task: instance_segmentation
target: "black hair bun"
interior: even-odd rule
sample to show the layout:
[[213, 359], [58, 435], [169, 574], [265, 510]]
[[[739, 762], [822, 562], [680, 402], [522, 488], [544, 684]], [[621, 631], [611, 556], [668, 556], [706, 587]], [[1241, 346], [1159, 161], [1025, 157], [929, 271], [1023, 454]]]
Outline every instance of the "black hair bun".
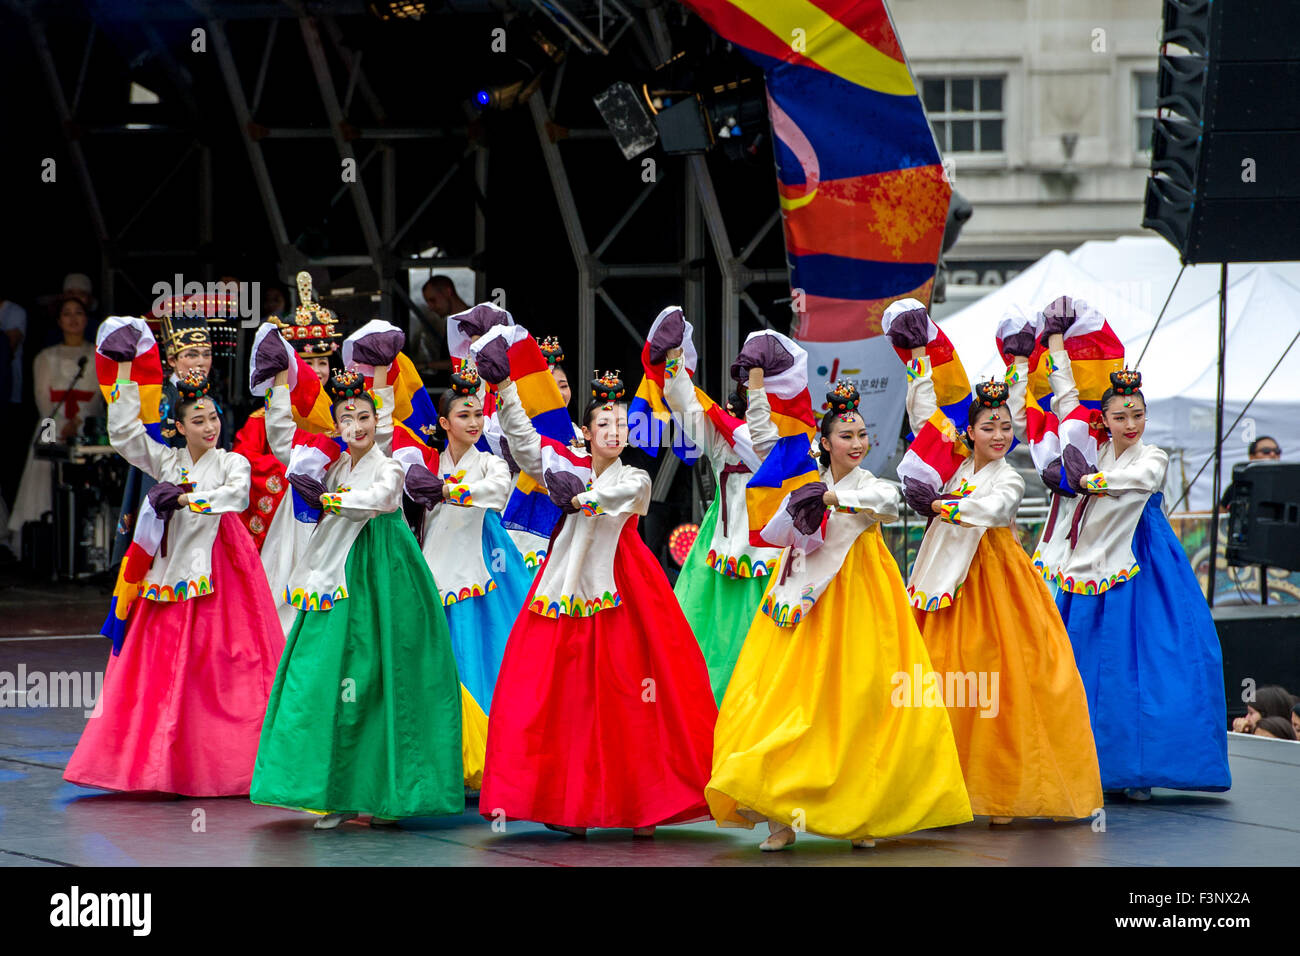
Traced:
[[975, 386], [975, 404], [983, 408], [990, 409], [1007, 406], [1009, 397], [1009, 388], [1005, 382], [994, 380], [978, 382]]
[[359, 372], [351, 369], [336, 369], [332, 373], [327, 383], [326, 388], [334, 404], [347, 399], [361, 398], [366, 392], [364, 378]]
[[615, 401], [623, 398], [625, 394], [625, 387], [621, 377], [621, 369], [611, 373], [607, 371], [593, 380], [592, 385], [592, 394], [595, 399], [606, 402]]
[[467, 397], [477, 395], [481, 384], [481, 380], [476, 368], [465, 362], [458, 371], [452, 373], [450, 381], [450, 390], [459, 397]]
[[1118, 395], [1131, 396], [1140, 390], [1142, 382], [1141, 374], [1136, 370], [1126, 368], [1120, 371], [1110, 373], [1109, 377], [1113, 391]]
[[563, 350], [557, 338], [553, 336], [549, 336], [540, 342], [539, 346], [540, 350], [546, 361], [549, 368], [553, 368], [564, 361], [565, 357]]
[[860, 403], [860, 396], [855, 384], [840, 379], [826, 395], [826, 406], [831, 413], [845, 414], [851, 412], [857, 411]]

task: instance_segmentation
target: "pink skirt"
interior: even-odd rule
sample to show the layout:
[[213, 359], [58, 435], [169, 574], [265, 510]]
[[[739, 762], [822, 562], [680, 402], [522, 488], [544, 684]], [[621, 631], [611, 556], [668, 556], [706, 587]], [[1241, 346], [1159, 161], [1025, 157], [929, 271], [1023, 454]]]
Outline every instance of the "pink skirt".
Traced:
[[109, 655], [98, 716], [90, 717], [63, 777], [74, 784], [109, 790], [172, 793], [190, 796], [248, 795], [265, 709], [285, 641], [256, 547], [236, 514], [222, 514], [212, 557], [213, 593], [174, 604], [137, 599], [119, 656]]

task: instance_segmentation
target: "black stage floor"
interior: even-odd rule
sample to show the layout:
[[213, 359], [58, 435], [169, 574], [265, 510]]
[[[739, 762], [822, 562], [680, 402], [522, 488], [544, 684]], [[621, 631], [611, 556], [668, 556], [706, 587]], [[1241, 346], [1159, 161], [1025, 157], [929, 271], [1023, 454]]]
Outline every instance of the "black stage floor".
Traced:
[[[86, 719], [82, 707], [17, 707], [11, 699], [0, 711], [0, 866], [367, 866], [371, 865], [500, 866], [904, 865], [909, 866], [1293, 866], [1300, 857], [1300, 744], [1230, 734], [1229, 748], [1234, 787], [1223, 795], [1156, 790], [1149, 804], [1108, 797], [1103, 816], [1075, 823], [1026, 822], [990, 830], [986, 820], [879, 842], [873, 850], [852, 850], [848, 844], [803, 834], [793, 849], [773, 854], [756, 849], [766, 831], [724, 830], [707, 823], [661, 829], [654, 840], [632, 840], [629, 831], [595, 831], [585, 840], [545, 830], [539, 825], [511, 822], [499, 833], [470, 806], [462, 817], [406, 821], [394, 829], [375, 829], [354, 821], [334, 831], [314, 831], [310, 815], [253, 805], [245, 799], [172, 799], [103, 793], [66, 784], [61, 775]], [[109, 645], [103, 638], [47, 635], [33, 638], [0, 637], [0, 672], [99, 671], [105, 664]]]

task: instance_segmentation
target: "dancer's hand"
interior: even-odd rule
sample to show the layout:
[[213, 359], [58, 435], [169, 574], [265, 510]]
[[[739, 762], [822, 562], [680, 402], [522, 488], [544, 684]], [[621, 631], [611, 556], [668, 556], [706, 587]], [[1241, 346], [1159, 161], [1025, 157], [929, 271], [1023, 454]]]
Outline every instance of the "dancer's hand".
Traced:
[[655, 365], [662, 364], [672, 349], [680, 349], [684, 342], [686, 328], [684, 317], [680, 309], [675, 309], [665, 316], [649, 340], [649, 361]]

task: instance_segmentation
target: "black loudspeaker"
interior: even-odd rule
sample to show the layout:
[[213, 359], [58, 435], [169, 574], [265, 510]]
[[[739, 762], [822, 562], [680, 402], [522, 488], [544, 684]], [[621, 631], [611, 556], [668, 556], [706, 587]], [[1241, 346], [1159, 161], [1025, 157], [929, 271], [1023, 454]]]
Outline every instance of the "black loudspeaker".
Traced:
[[1230, 504], [1226, 555], [1230, 565], [1264, 565], [1295, 571], [1300, 570], [1300, 463], [1256, 461], [1234, 465], [1232, 479], [1233, 496]]
[[1157, 106], [1162, 112], [1153, 127], [1151, 175], [1147, 183], [1143, 224], [1177, 247], [1185, 263], [1292, 260], [1300, 258], [1300, 178], [1293, 173], [1300, 142], [1300, 8], [1300, 4], [1283, 0], [1164, 0], [1164, 42], [1187, 48], [1187, 55], [1160, 55]]
[[1279, 685], [1294, 693], [1300, 688], [1300, 604], [1263, 606], [1256, 605], [1215, 606], [1212, 611], [1222, 650], [1226, 705], [1229, 717], [1243, 716], [1247, 711], [1242, 696], [1246, 688]]

